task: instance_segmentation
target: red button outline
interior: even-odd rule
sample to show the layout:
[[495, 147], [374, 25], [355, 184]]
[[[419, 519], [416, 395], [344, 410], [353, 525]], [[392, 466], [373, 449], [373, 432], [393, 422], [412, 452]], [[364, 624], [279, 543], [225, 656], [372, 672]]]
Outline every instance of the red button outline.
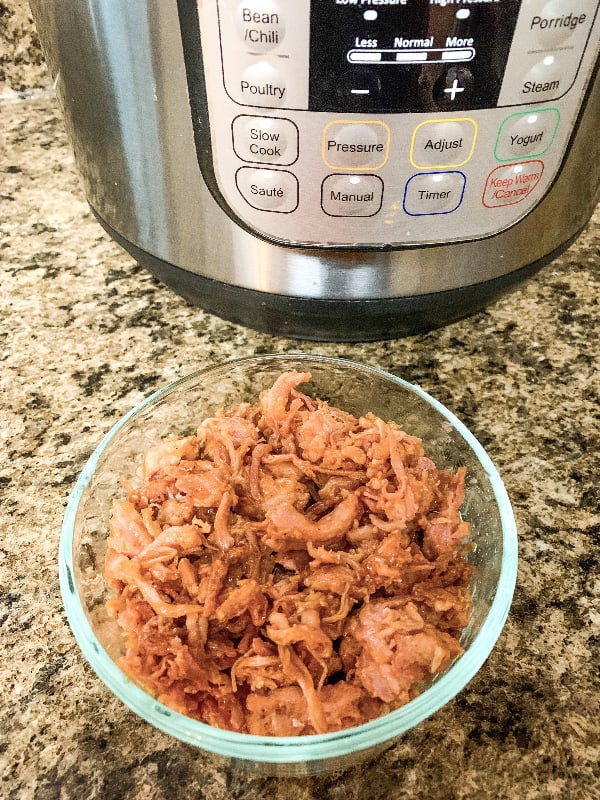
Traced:
[[[487, 176], [482, 196], [482, 205], [487, 208], [501, 208], [517, 204], [525, 200], [538, 185], [544, 172], [544, 163], [538, 159], [529, 160], [500, 165], [492, 170]], [[538, 179], [530, 191], [519, 199], [510, 202], [497, 204], [498, 205], [488, 205], [485, 201], [487, 188], [491, 177], [496, 171], [503, 170], [520, 165], [531, 165], [536, 163], [541, 165], [541, 171]]]

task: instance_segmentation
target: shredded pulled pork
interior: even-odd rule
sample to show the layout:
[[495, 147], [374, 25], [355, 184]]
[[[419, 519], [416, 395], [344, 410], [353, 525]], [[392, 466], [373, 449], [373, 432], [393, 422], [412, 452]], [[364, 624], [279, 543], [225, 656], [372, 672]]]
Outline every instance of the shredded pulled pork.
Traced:
[[470, 526], [458, 514], [464, 495], [464, 468], [453, 474], [438, 469], [424, 453], [420, 440], [369, 413], [359, 419], [297, 389], [312, 376], [294, 371], [282, 374], [254, 405], [245, 403], [202, 422], [195, 435], [167, 439], [144, 455], [139, 487], [123, 481], [127, 498], [114, 502], [104, 575], [114, 591], [107, 608], [126, 634], [125, 671], [161, 701], [184, 714], [222, 728], [259, 735], [295, 735], [327, 732], [358, 725], [407, 703], [460, 654], [459, 634], [469, 621], [472, 606], [468, 585], [472, 570], [463, 557]]

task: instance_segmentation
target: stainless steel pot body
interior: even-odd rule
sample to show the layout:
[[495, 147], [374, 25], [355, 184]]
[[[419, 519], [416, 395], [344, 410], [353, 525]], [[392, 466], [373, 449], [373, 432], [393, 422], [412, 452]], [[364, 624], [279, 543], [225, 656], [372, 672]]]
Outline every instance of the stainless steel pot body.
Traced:
[[[233, 213], [229, 214], [201, 168], [201, 156], [196, 128], [209, 125], [209, 120], [195, 119], [190, 104], [190, 77], [182, 37], [182, 14], [176, 0], [91, 0], [85, 4], [74, 0], [33, 0], [31, 5], [91, 207], [104, 227], [126, 248], [177, 291], [217, 314], [275, 333], [319, 339], [373, 339], [407, 334], [464, 316], [524, 277], [563, 250], [589, 220], [600, 196], [600, 77], [596, 63], [588, 67], [583, 101], [574, 118], [558, 171], [533, 207], [497, 232], [473, 235], [465, 228], [455, 240], [436, 236], [436, 217], [430, 217], [431, 238], [425, 242], [381, 241], [361, 245], [285, 240], [254, 229]], [[597, 13], [596, 3], [583, 3], [589, 15]]]

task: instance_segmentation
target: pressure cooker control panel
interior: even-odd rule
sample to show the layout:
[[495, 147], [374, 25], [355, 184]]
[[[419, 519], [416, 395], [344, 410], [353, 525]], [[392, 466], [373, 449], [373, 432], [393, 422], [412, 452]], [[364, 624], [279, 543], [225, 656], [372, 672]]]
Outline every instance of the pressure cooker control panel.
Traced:
[[600, 48], [600, 14], [595, 0], [263, 0], [199, 0], [193, 14], [180, 12], [183, 41], [199, 160], [203, 176], [230, 216], [258, 235], [285, 244], [380, 247], [414, 245], [476, 238], [491, 235], [512, 225], [538, 204], [559, 172]]

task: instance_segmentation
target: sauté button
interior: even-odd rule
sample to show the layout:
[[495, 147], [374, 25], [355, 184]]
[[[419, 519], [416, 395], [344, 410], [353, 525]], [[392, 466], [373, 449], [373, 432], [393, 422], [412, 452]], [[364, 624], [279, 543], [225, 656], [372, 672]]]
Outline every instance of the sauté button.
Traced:
[[298, 180], [291, 172], [283, 170], [274, 170], [261, 168], [241, 167], [236, 174], [236, 184], [240, 193], [249, 205], [259, 210], [282, 213], [290, 213], [298, 207]]
[[560, 118], [559, 110], [553, 108], [534, 110], [514, 114], [505, 119], [500, 128], [494, 151], [495, 157], [498, 161], [513, 161], [519, 158], [538, 156], [544, 153], [551, 146]]
[[294, 163], [298, 156], [298, 129], [292, 121], [284, 118], [254, 116], [249, 115], [240, 115], [233, 120], [232, 129], [234, 151], [239, 158], [245, 161], [258, 163], [288, 165]]
[[474, 120], [469, 118], [457, 118], [446, 120], [428, 120], [419, 124], [414, 130], [411, 144], [410, 157], [411, 163], [418, 168], [445, 167], [458, 167], [466, 163], [471, 157], [474, 150], [477, 133], [477, 126]]

